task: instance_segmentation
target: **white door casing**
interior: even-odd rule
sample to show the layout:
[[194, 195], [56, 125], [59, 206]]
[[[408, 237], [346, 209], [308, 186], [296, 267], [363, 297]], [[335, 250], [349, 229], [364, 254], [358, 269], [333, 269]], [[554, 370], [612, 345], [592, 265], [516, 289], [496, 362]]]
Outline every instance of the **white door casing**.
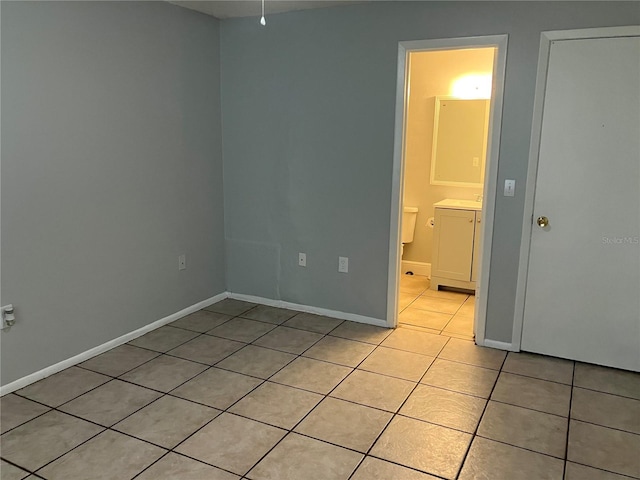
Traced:
[[[640, 370], [640, 150], [640, 27], [621, 27], [562, 32], [545, 32], [542, 36], [524, 224], [516, 314], [514, 325], [514, 344], [520, 340], [524, 350], [632, 370]], [[542, 229], [535, 221], [540, 216], [549, 217], [549, 225]]]
[[408, 53], [417, 51], [448, 50], [465, 48], [496, 47], [496, 52], [494, 57], [493, 80], [490, 109], [489, 132], [483, 194], [483, 220], [481, 228], [482, 247], [480, 273], [476, 285], [476, 303], [474, 323], [475, 340], [478, 345], [490, 344], [511, 349], [511, 345], [498, 342], [485, 342], [485, 330], [488, 286], [490, 273], [491, 252], [497, 185], [499, 150], [508, 35], [498, 35], [399, 42], [398, 59], [394, 140], [394, 153], [392, 173], [392, 186], [391, 205], [387, 308], [387, 326], [396, 327], [398, 319], [397, 306], [401, 257], [400, 252], [400, 237], [402, 213], [404, 136], [406, 121], [406, 100], [405, 96], [408, 78], [407, 63]]

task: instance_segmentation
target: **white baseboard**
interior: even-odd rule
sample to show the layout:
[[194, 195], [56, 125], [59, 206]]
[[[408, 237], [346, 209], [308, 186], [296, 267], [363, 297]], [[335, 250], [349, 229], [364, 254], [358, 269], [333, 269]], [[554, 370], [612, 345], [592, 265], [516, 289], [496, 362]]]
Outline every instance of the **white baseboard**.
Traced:
[[91, 358], [130, 341], [151, 331], [227, 298], [231, 298], [265, 305], [311, 313], [383, 327], [389, 327], [386, 321], [370, 317], [326, 309], [248, 295], [224, 292], [200, 302], [131, 332], [74, 356], [26, 376], [0, 387], [0, 396], [13, 392]]
[[431, 275], [431, 263], [418, 262], [414, 261], [402, 260], [401, 265], [401, 273], [404, 274], [408, 271], [412, 271], [416, 275], [420, 275], [430, 277]]
[[229, 297], [234, 299], [271, 306], [280, 308], [284, 308], [303, 312], [316, 314], [341, 319], [388, 328], [389, 326], [385, 320], [349, 313], [332, 310], [316, 307], [298, 304], [249, 295], [234, 293], [229, 292]]
[[[515, 348], [512, 343], [502, 342], [488, 339], [484, 339], [481, 346], [502, 350], [511, 351], [519, 351], [519, 349]], [[480, 343], [477, 344], [480, 345]]]
[[228, 297], [228, 293], [224, 292], [200, 302], [131, 332], [67, 359], [26, 376], [0, 387], [0, 396], [10, 393], [45, 378], [61, 371], [67, 368], [78, 364], [118, 346], [130, 341], [151, 331], [211, 305]]

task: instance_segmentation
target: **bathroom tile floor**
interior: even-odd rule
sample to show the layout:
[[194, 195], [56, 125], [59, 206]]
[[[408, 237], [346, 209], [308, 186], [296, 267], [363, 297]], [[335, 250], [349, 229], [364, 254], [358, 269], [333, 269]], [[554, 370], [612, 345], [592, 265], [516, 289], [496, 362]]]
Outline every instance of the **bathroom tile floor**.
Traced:
[[640, 375], [632, 373], [538, 355], [509, 353], [475, 346], [471, 341], [409, 328], [386, 329], [228, 299], [1, 398], [1, 479], [52, 479], [233, 480], [394, 480], [473, 479], [510, 480], [620, 480], [640, 477]]
[[430, 289], [430, 282], [428, 277], [415, 275], [401, 275], [400, 281], [399, 308], [399, 327], [409, 328], [435, 334], [470, 340], [474, 340], [474, 331], [473, 326], [475, 303], [475, 296], [455, 291], [441, 290], [436, 291]]

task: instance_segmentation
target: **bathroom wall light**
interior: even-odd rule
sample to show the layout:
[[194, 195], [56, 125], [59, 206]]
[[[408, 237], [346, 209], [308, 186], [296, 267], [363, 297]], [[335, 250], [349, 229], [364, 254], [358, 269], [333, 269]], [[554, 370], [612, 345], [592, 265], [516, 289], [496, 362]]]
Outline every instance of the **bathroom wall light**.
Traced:
[[261, 0], [262, 14], [260, 21], [260, 24], [263, 26], [267, 25], [266, 24], [266, 20], [264, 14], [265, 10], [264, 6], [265, 4], [265, 0]]
[[451, 91], [452, 96], [462, 99], [491, 99], [492, 76], [489, 74], [480, 75], [476, 74], [471, 74], [459, 77], [452, 82]]

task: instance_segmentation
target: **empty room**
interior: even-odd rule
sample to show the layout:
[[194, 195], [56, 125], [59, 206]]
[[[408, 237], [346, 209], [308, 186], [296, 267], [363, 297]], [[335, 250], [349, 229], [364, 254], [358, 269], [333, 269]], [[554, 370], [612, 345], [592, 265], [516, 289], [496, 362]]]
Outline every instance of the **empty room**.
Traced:
[[189, 480], [640, 480], [640, 4], [636, 1], [13, 1], [1, 0], [0, 11], [0, 477], [4, 480], [174, 479]]

